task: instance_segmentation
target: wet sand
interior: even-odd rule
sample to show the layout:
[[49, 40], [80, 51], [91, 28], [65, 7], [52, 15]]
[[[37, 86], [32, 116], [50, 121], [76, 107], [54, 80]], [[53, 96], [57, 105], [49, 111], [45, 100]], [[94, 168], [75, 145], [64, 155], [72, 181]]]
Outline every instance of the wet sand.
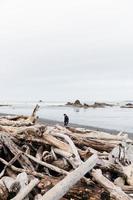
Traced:
[[[98, 131], [107, 132], [111, 134], [115, 134], [115, 135], [119, 133], [120, 132], [119, 130], [109, 129], [102, 128], [90, 126], [82, 125], [71, 123], [69, 123], [69, 126], [77, 128], [82, 128]], [[55, 121], [56, 120], [51, 120], [40, 118], [39, 121], [40, 122], [44, 124], [50, 125], [54, 125], [58, 124], [63, 126], [63, 122]], [[133, 134], [126, 132], [123, 133], [127, 133], [130, 139], [133, 139]]]
[[[87, 129], [100, 131], [107, 132], [114, 134], [116, 134], [120, 132], [116, 130], [114, 130], [101, 128], [90, 126], [82, 125], [71, 123], [69, 123], [69, 126], [77, 128], [83, 128]], [[63, 122], [61, 122], [53, 120], [46, 119], [40, 118], [39, 121], [40, 122], [44, 124], [54, 125], [59, 124], [62, 126], [63, 126]]]

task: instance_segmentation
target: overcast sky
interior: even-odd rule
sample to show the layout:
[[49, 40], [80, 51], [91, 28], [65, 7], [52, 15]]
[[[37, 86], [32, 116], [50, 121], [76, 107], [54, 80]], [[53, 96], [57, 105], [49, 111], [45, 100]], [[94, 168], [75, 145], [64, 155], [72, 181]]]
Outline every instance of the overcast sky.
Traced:
[[37, 0], [0, 0], [0, 100], [37, 100], [41, 99], [48, 100], [72, 100], [78, 98], [84, 100], [120, 100], [133, 99], [133, 0]]

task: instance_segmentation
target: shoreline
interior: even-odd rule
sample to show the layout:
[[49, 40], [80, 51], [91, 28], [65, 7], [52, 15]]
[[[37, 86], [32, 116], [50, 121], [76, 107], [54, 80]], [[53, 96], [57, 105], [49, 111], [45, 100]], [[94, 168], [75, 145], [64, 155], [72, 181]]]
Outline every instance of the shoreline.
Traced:
[[[83, 128], [92, 130], [97, 131], [105, 132], [116, 135], [117, 134], [120, 132], [121, 132], [121, 131], [114, 129], [100, 128], [101, 127], [83, 125], [74, 123], [69, 123], [69, 126], [76, 128]], [[54, 125], [58, 124], [62, 126], [64, 125], [63, 120], [62, 122], [54, 120], [42, 118], [40, 118], [39, 117], [38, 122], [45, 124], [54, 126]], [[129, 138], [132, 139], [133, 139], [133, 134], [129, 132], [122, 132], [128, 134]], [[3, 116], [12, 115], [12, 116], [16, 114], [14, 114], [0, 113], [0, 117]]]
[[[92, 130], [99, 131], [108, 132], [112, 134], [116, 134], [120, 132], [121, 131], [116, 130], [103, 128], [91, 126], [78, 124], [74, 123], [69, 123], [69, 126], [71, 126], [75, 128], [83, 128]], [[64, 125], [64, 123], [59, 121], [48, 119], [43, 118], [39, 118], [38, 121], [44, 124], [54, 125], [58, 124], [62, 126]]]
[[[83, 128], [92, 130], [97, 131], [105, 132], [116, 135], [117, 134], [120, 132], [121, 132], [121, 131], [113, 129], [102, 128], [98, 127], [83, 125], [73, 123], [69, 123], [69, 126], [71, 126], [75, 128]], [[58, 121], [54, 120], [47, 119], [43, 118], [39, 118], [38, 122], [39, 121], [41, 123], [50, 125], [54, 125], [58, 124], [62, 126], [63, 126], [63, 122]], [[129, 138], [132, 139], [133, 139], [133, 134], [128, 132], [122, 132], [128, 134]]]

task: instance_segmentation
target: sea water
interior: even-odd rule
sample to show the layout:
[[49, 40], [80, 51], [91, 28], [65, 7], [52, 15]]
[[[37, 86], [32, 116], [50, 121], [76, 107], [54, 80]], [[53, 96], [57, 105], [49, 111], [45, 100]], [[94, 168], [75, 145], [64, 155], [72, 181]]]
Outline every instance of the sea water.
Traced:
[[[125, 132], [129, 132], [133, 133], [133, 109], [131, 108], [121, 108], [118, 105], [113, 107], [97, 108], [87, 108], [89, 109], [64, 106], [66, 104], [63, 102], [41, 102], [37, 104], [41, 105], [40, 106], [40, 108], [38, 112], [38, 116], [41, 118], [52, 120], [61, 121], [63, 121], [63, 114], [65, 113], [69, 116], [70, 120], [71, 123], [75, 123], [80, 125], [84, 125], [97, 127], [102, 128], [112, 129]], [[8, 102], [11, 106], [0, 107], [0, 113], [17, 114], [21, 114], [30, 115], [37, 102]]]

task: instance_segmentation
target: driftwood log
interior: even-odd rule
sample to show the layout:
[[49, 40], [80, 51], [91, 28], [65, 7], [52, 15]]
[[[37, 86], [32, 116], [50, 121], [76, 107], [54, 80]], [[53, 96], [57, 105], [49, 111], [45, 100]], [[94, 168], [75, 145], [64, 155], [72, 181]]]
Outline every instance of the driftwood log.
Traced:
[[32, 190], [39, 182], [39, 180], [38, 179], [34, 179], [32, 180], [31, 181], [31, 182], [21, 190], [20, 191], [17, 195], [17, 196], [12, 199], [13, 200], [19, 200], [17, 199], [22, 200], [32, 191]]
[[109, 191], [111, 197], [112, 197], [117, 200], [123, 200], [121, 199], [127, 200], [131, 200], [131, 199], [128, 195], [124, 193], [120, 187], [116, 186], [110, 181], [105, 177], [103, 176], [101, 171], [99, 168], [98, 170], [94, 170], [92, 173], [92, 175], [98, 183], [102, 185], [107, 191]]
[[53, 188], [44, 195], [41, 200], [58, 200], [63, 197], [70, 188], [75, 184], [89, 171], [96, 165], [98, 159], [97, 155], [93, 155], [93, 156], [89, 158], [86, 162], [82, 164], [76, 169], [68, 175]]

